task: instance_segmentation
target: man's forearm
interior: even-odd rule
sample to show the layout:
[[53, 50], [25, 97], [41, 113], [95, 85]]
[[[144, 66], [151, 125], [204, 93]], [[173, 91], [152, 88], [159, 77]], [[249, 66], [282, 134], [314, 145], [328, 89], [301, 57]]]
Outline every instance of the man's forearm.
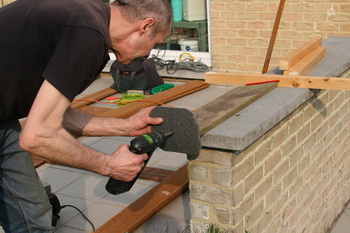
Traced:
[[115, 135], [123, 136], [127, 136], [125, 132], [127, 131], [128, 125], [124, 119], [111, 118], [101, 117], [94, 117], [76, 109], [68, 108], [64, 116], [63, 126], [66, 130], [74, 135], [81, 136], [117, 136]]
[[31, 138], [21, 138], [20, 142], [22, 148], [47, 160], [53, 163], [63, 165], [79, 168], [95, 172], [102, 175], [109, 175], [108, 166], [108, 156], [100, 152], [86, 146], [82, 144], [77, 140], [73, 138], [70, 134], [63, 129], [55, 131], [51, 130], [37, 134], [34, 133]]

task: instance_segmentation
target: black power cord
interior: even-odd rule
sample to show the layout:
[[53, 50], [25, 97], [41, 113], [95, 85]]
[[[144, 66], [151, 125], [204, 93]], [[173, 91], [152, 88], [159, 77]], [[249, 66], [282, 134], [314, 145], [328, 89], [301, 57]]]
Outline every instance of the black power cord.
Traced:
[[70, 207], [75, 209], [89, 222], [92, 227], [93, 231], [95, 231], [95, 227], [93, 223], [87, 218], [81, 210], [76, 207], [72, 205], [64, 205], [60, 207], [62, 208], [61, 209], [65, 208], [66, 207]]
[[[174, 74], [176, 71], [181, 70], [188, 70], [196, 72], [205, 72], [209, 70], [209, 68], [207, 65], [200, 61], [192, 61], [188, 60], [176, 62], [175, 60], [165, 60], [161, 58], [165, 56], [166, 51], [164, 50], [160, 50], [160, 49], [155, 52], [157, 53], [152, 55], [153, 60], [154, 60], [156, 65], [156, 69], [159, 70], [165, 68], [168, 74]], [[164, 52], [163, 53], [163, 54], [160, 53]]]
[[58, 221], [60, 218], [59, 214], [61, 210], [62, 209], [68, 207], [74, 208], [75, 209], [89, 222], [92, 227], [93, 231], [95, 231], [95, 227], [93, 223], [87, 218], [81, 210], [76, 207], [72, 205], [65, 205], [61, 206], [58, 198], [55, 194], [51, 193], [51, 187], [52, 186], [48, 185], [44, 187], [49, 199], [49, 201], [52, 207], [52, 226], [56, 226]]

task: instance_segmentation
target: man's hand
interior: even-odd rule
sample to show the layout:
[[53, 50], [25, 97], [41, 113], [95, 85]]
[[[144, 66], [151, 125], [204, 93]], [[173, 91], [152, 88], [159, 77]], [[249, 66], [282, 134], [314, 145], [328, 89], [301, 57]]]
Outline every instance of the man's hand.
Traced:
[[160, 118], [153, 118], [149, 116], [150, 112], [155, 108], [153, 107], [149, 107], [147, 108], [141, 109], [139, 112], [126, 119], [126, 126], [125, 130], [126, 136], [136, 136], [151, 132], [151, 125], [157, 125], [162, 123], [164, 119]]
[[141, 171], [145, 164], [144, 161], [147, 160], [148, 156], [147, 154], [133, 154], [133, 153], [129, 151], [129, 147], [126, 145], [122, 145], [110, 156], [110, 160], [108, 164], [109, 176], [117, 180], [129, 182], [133, 180], [140, 171]]

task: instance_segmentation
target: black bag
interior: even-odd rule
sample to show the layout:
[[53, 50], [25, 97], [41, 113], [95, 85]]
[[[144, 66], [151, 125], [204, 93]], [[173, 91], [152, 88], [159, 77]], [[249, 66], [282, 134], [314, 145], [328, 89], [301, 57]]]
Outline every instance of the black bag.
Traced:
[[142, 90], [151, 95], [152, 88], [160, 85], [164, 84], [164, 82], [157, 72], [154, 60], [151, 58], [148, 59], [144, 58], [139, 58], [134, 60], [129, 64], [125, 65], [117, 61], [118, 60], [114, 61], [111, 67], [110, 71], [115, 83], [110, 87], [123, 93], [129, 90]]

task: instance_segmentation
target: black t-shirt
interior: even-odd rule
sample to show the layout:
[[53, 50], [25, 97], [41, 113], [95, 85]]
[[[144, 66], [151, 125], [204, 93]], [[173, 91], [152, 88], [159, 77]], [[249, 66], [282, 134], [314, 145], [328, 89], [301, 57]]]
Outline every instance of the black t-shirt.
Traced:
[[0, 9], [0, 120], [15, 119], [27, 116], [38, 91], [44, 79], [48, 81], [71, 101], [92, 83], [99, 74], [108, 60], [109, 38], [109, 31], [110, 11], [109, 7], [99, 0], [19, 0]]

